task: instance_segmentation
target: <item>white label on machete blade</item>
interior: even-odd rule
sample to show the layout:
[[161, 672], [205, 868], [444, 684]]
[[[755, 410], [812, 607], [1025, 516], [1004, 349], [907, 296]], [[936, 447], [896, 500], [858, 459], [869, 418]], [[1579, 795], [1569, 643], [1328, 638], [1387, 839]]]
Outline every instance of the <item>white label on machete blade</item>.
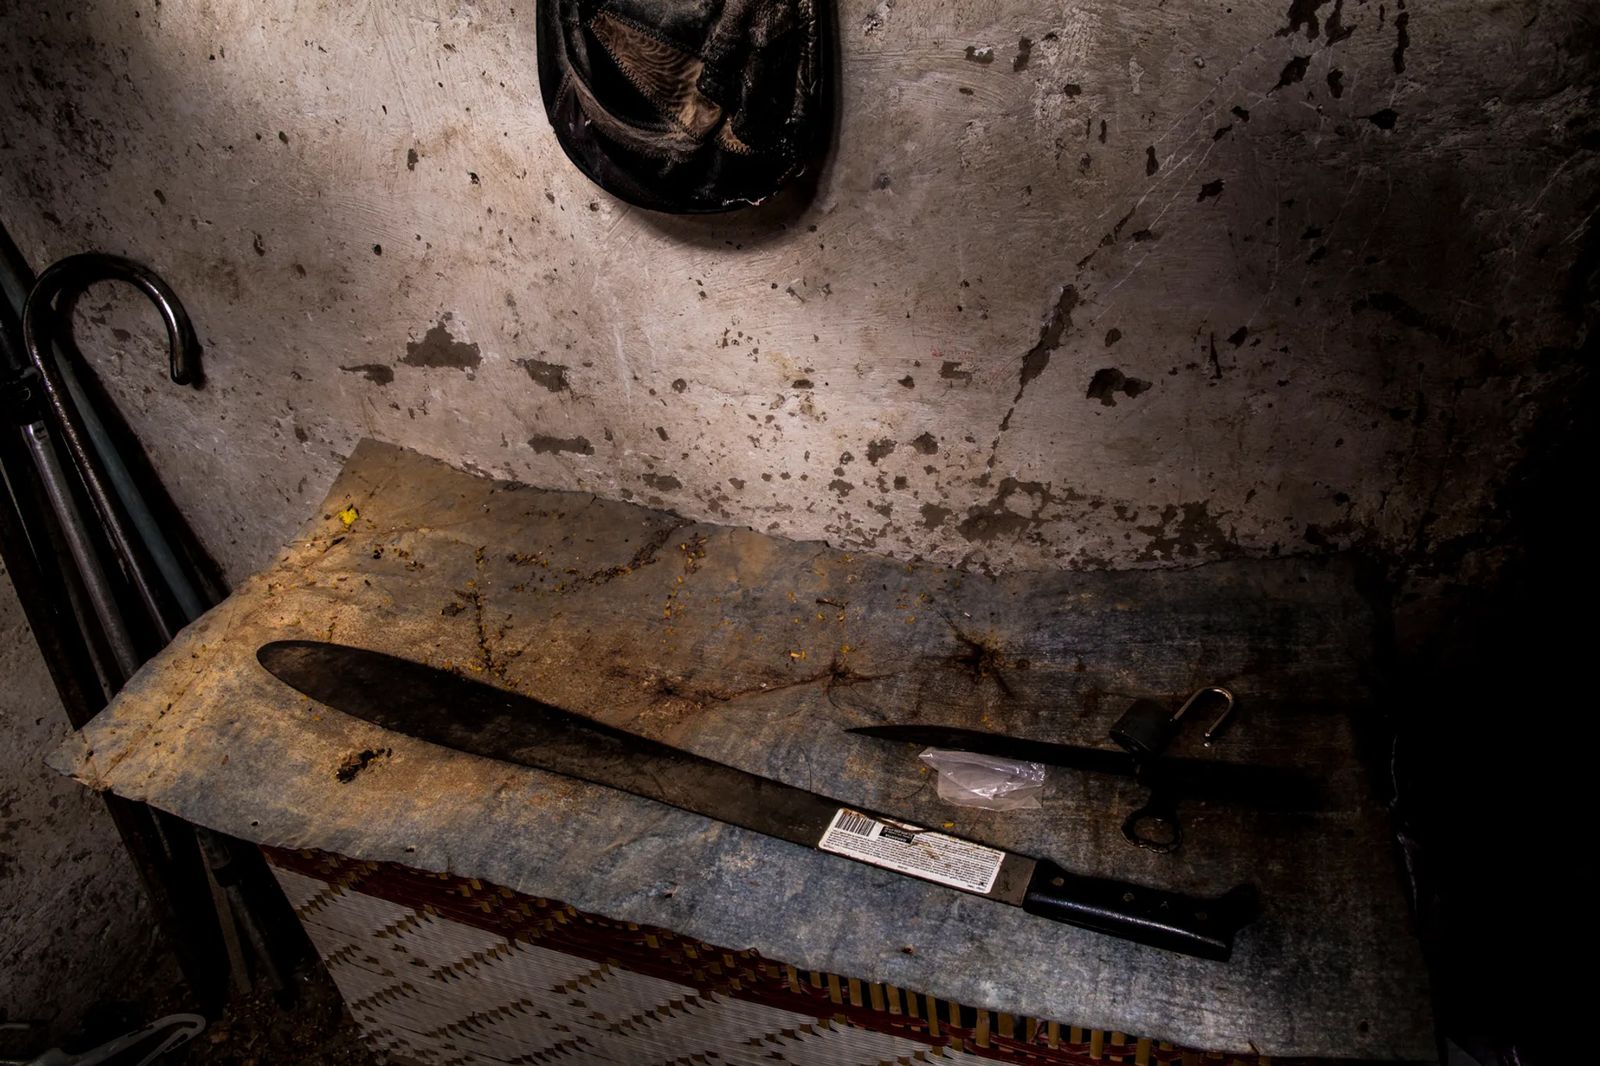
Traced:
[[992, 889], [1005, 856], [1002, 851], [903, 823], [881, 820], [848, 808], [839, 808], [817, 845], [820, 850], [846, 856], [863, 862], [977, 894], [986, 894]]

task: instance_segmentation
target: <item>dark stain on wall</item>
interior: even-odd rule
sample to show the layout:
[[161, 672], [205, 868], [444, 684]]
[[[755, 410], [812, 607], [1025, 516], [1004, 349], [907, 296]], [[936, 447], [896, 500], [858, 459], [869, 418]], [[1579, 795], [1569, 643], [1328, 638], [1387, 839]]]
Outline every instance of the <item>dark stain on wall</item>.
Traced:
[[1115, 368], [1102, 368], [1094, 374], [1087, 389], [1086, 398], [1099, 401], [1103, 406], [1112, 407], [1116, 406], [1116, 395], [1120, 393], [1131, 400], [1152, 387], [1150, 382], [1126, 376], [1123, 371]]
[[1308, 69], [1310, 61], [1310, 56], [1295, 56], [1290, 59], [1281, 71], [1279, 80], [1273, 91], [1298, 83], [1303, 79]]
[[1320, 32], [1320, 22], [1317, 12], [1328, 0], [1292, 0], [1286, 15], [1286, 24], [1276, 31], [1276, 36], [1290, 36], [1303, 27], [1307, 40], [1314, 40]]
[[381, 386], [385, 386], [391, 383], [395, 377], [394, 370], [388, 365], [373, 363], [341, 366], [341, 370], [348, 373], [361, 373], [368, 381]]
[[[1121, 232], [1131, 219], [1139, 207], [1136, 202], [1102, 237], [1093, 249], [1077, 261], [1076, 265], [1079, 270], [1084, 269], [1091, 262], [1101, 249], [1115, 245], [1120, 239]], [[1133, 239], [1140, 240], [1139, 233], [1135, 233]]]
[[1331, 45], [1336, 44], [1350, 37], [1355, 31], [1355, 25], [1345, 26], [1343, 22], [1343, 14], [1344, 0], [1335, 0], [1334, 6], [1326, 21], [1326, 29], [1327, 43]]
[[869, 443], [866, 449], [866, 457], [870, 464], [876, 465], [880, 460], [893, 452], [898, 447], [898, 442], [888, 438], [883, 438]]
[[1020, 400], [1027, 386], [1048, 367], [1052, 353], [1058, 348], [1066, 331], [1072, 324], [1072, 313], [1079, 301], [1079, 293], [1074, 285], [1065, 285], [1062, 290], [1046, 322], [1041, 328], [1038, 340], [1032, 348], [1024, 355], [1019, 373], [1019, 387], [1013, 402]]
[[551, 392], [570, 391], [570, 386], [567, 376], [568, 366], [529, 358], [516, 360], [516, 364], [524, 369], [532, 381]]
[[682, 487], [681, 481], [672, 475], [664, 475], [652, 473], [645, 473], [641, 478], [647, 485], [659, 491], [675, 491]]
[[1238, 553], [1233, 540], [1210, 513], [1208, 500], [1164, 506], [1158, 521], [1148, 525], [1135, 526], [1137, 530], [1148, 535], [1150, 539], [1141, 556], [1141, 562], [1171, 561], [1180, 558], [1225, 558]]
[[448, 324], [453, 316], [447, 313], [439, 322], [428, 330], [421, 341], [407, 342], [406, 352], [401, 361], [405, 365], [424, 368], [445, 368], [469, 370], [477, 368], [482, 362], [481, 350], [478, 344], [457, 341], [449, 331]]
[[1392, 65], [1395, 73], [1402, 73], [1406, 70], [1405, 53], [1410, 44], [1409, 29], [1409, 14], [1406, 8], [1405, 0], [1398, 0], [1398, 10], [1394, 22], [1396, 34], [1396, 44], [1392, 54]]
[[1029, 65], [1033, 43], [1031, 38], [1024, 36], [1019, 39], [1017, 52], [1013, 61], [1013, 72], [1019, 72], [1026, 70]]
[[[1000, 482], [995, 495], [989, 502], [971, 507], [956, 529], [967, 541], [977, 543], [1019, 537], [1025, 532], [1037, 530], [1047, 522], [1042, 513], [1046, 507], [1059, 501], [1047, 483], [1028, 481], [1007, 477]], [[1011, 497], [1019, 493], [1030, 498], [1031, 513], [1023, 513], [1007, 505]], [[1082, 499], [1081, 494], [1069, 490], [1061, 495], [1068, 500]]]
[[594, 455], [594, 448], [586, 437], [580, 436], [569, 438], [561, 438], [550, 435], [536, 435], [527, 441], [536, 453], [544, 454], [571, 453], [586, 455]]

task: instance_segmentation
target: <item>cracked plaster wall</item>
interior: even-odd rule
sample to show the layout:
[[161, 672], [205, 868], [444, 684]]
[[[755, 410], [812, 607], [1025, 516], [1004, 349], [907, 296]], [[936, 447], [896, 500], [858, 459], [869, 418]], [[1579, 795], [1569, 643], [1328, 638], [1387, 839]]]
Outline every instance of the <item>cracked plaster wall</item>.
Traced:
[[37, 264], [90, 246], [139, 256], [167, 275], [189, 303], [207, 345], [208, 389], [189, 393], [162, 381], [149, 325], [110, 295], [89, 299], [89, 316], [111, 323], [85, 346], [199, 530], [235, 576], [261, 563], [318, 497], [356, 438], [367, 433], [531, 484], [580, 488], [783, 534], [994, 568], [1187, 564], [1225, 556], [1343, 549], [1422, 553], [1478, 529], [1533, 409], [1581, 335], [1572, 282], [1595, 258], [1591, 19], [1579, 3], [1477, 3], [1464, 0], [840, 4], [839, 132], [813, 201], [709, 220], [655, 217], [614, 202], [574, 172], [552, 140], [537, 98], [531, 3], [150, 0], [73, 6], [10, 2], [0, 24], [14, 48], [0, 63], [0, 185], [7, 220]]

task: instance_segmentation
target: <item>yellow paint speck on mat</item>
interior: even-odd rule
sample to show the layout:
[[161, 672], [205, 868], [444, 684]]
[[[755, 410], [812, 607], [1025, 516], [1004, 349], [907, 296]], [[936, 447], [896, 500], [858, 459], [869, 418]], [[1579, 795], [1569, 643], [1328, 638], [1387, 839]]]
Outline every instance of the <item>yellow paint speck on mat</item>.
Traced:
[[359, 518], [359, 510], [353, 505], [349, 505], [337, 512], [337, 516], [348, 529]]

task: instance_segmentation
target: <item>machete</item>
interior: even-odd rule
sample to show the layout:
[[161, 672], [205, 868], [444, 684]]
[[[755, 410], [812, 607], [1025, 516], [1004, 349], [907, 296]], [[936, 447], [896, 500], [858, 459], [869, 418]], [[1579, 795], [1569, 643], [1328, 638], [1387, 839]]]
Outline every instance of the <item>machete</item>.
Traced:
[[1215, 898], [1201, 898], [1067, 871], [1056, 864], [930, 831], [689, 753], [514, 693], [400, 657], [333, 643], [294, 640], [268, 643], [258, 650], [257, 659], [273, 675], [313, 700], [390, 730], [462, 752], [528, 766], [623, 791], [731, 825], [1019, 907], [1028, 913], [1160, 948], [1220, 961], [1229, 957], [1235, 932], [1255, 917], [1255, 887], [1244, 883]]

